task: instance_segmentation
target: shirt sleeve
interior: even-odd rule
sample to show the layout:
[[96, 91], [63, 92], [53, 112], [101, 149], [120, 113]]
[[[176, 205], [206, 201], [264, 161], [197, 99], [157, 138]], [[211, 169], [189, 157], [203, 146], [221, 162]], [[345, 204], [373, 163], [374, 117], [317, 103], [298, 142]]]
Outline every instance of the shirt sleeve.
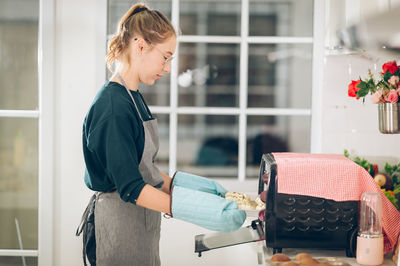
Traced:
[[88, 148], [94, 152], [119, 192], [121, 199], [126, 202], [131, 202], [135, 204], [138, 197], [146, 184], [139, 170], [139, 162], [137, 146], [135, 139], [134, 130], [140, 130], [131, 118], [127, 116], [112, 115], [104, 121], [90, 134], [89, 139]]

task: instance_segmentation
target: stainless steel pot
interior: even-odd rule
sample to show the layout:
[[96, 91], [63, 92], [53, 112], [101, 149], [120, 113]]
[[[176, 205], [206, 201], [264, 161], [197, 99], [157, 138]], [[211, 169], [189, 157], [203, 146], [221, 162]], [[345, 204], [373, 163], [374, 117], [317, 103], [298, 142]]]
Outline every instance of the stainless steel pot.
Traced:
[[379, 103], [378, 105], [379, 119], [379, 131], [384, 134], [396, 134], [400, 133], [400, 103]]

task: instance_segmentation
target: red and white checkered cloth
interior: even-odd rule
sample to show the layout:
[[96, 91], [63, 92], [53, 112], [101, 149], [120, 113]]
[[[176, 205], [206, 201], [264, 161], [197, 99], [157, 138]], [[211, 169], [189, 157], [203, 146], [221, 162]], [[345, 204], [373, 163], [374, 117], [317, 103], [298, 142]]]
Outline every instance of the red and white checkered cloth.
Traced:
[[314, 154], [292, 153], [272, 153], [277, 163], [277, 171], [278, 193], [301, 195], [324, 198], [339, 201], [359, 201], [363, 192], [379, 192], [382, 198], [382, 205], [383, 211], [382, 223], [384, 238], [384, 252], [386, 253], [392, 250], [396, 243], [400, 233], [400, 213], [390, 201], [386, 197], [370, 175], [366, 170], [349, 159], [342, 155], [330, 154]]

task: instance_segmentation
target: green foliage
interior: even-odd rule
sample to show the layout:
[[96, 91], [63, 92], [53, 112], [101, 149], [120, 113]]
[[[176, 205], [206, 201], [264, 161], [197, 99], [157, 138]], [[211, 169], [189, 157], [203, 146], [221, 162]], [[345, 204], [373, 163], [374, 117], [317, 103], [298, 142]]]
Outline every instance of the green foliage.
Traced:
[[356, 87], [360, 88], [361, 89], [356, 92], [357, 97], [361, 97], [360, 98], [365, 96], [369, 93], [370, 89], [370, 87], [369, 87], [367, 82], [361, 81]]
[[385, 165], [385, 171], [388, 175], [392, 177], [393, 183], [395, 187], [399, 185], [400, 185], [400, 163], [396, 165], [389, 165], [387, 162]]
[[398, 201], [395, 196], [396, 195], [391, 194], [394, 192], [388, 191], [384, 191], [385, 196], [386, 196], [397, 209], [399, 209]]
[[395, 195], [399, 194], [400, 192], [400, 185], [396, 185], [398, 186], [396, 187], [395, 188], [393, 191]]
[[383, 78], [384, 81], [385, 79], [386, 83], [390, 78], [392, 75], [388, 70], [384, 73]]
[[368, 78], [364, 79], [364, 80], [360, 78], [359, 77], [360, 83], [355, 87], [360, 88], [356, 93], [356, 97], [363, 98], [363, 101], [365, 101], [365, 97], [369, 94], [373, 94], [378, 91], [381, 91], [384, 95], [388, 93], [391, 89], [397, 89], [397, 86], [388, 83], [388, 79], [389, 80], [391, 76], [400, 76], [400, 69], [399, 69], [393, 74], [392, 74], [388, 71], [387, 70], [384, 74], [380, 74], [381, 79], [379, 81], [375, 81], [374, 77], [371, 71], [372, 70], [368, 70]]
[[[393, 181], [394, 189], [393, 191], [384, 191], [385, 196], [387, 197], [398, 210], [400, 210], [399, 198], [400, 192], [400, 161], [399, 163], [394, 165], [389, 165], [387, 162], [385, 165], [384, 171], [387, 175], [391, 177]], [[373, 164], [372, 164], [365, 159], [361, 158], [357, 156], [353, 158], [351, 158], [349, 153], [347, 149], [345, 149], [344, 152], [344, 156], [352, 160], [359, 165], [365, 169], [369, 172], [372, 177], [373, 175]]]
[[356, 163], [357, 164], [364, 168], [365, 170], [369, 172], [372, 177], [374, 175], [373, 171], [373, 165], [367, 160], [363, 158], [361, 158], [357, 156], [353, 158], [351, 158], [349, 153], [348, 150], [345, 149], [344, 152], [344, 156], [350, 159]]

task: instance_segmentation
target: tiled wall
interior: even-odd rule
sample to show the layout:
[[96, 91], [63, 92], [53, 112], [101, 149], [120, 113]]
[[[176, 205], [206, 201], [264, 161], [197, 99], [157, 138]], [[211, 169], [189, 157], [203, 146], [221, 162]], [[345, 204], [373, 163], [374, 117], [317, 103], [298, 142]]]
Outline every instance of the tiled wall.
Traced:
[[347, 93], [348, 85], [352, 79], [354, 80], [367, 77], [369, 67], [375, 73], [381, 72], [381, 67], [384, 62], [395, 59], [400, 59], [400, 54], [395, 55], [385, 54], [375, 54], [367, 56], [365, 53], [356, 55], [327, 55], [324, 59], [324, 73], [322, 115], [323, 119], [322, 126], [322, 153], [343, 153], [343, 149], [348, 149], [352, 154], [356, 154], [360, 156], [377, 157], [382, 157], [378, 160], [390, 161], [395, 162], [400, 160], [400, 134], [381, 134], [378, 129], [378, 110], [376, 104], [372, 104], [368, 96], [364, 104], [361, 99], [350, 98]]

